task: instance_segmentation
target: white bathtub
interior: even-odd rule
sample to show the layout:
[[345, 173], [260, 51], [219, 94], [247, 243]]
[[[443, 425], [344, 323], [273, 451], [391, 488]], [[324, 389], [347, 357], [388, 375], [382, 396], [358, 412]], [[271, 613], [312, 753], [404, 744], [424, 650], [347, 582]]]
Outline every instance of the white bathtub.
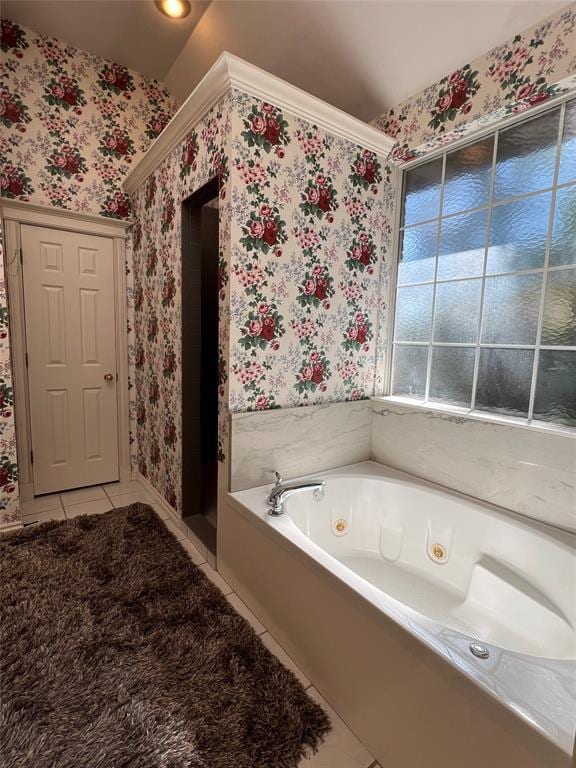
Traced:
[[[315, 502], [310, 493], [293, 496], [285, 503], [285, 515], [271, 519], [264, 502], [270, 485], [229, 495], [230, 504], [220, 523], [219, 566], [256, 613], [272, 625], [306, 672], [381, 760], [398, 768], [468, 767], [485, 765], [518, 768], [572, 765], [576, 724], [576, 535], [529, 521], [369, 461], [320, 474], [327, 481], [324, 501]], [[489, 658], [478, 658], [471, 653], [472, 642], [486, 650]], [[408, 744], [409, 732], [421, 745]]]

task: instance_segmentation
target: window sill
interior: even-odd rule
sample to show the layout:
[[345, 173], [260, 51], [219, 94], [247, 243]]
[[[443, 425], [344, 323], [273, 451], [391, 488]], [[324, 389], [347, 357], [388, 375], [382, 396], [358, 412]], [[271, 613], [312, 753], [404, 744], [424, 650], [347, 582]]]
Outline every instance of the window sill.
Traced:
[[369, 399], [375, 402], [383, 403], [394, 407], [399, 410], [420, 412], [436, 414], [460, 421], [466, 420], [539, 432], [552, 434], [576, 439], [576, 428], [551, 424], [547, 422], [536, 421], [529, 423], [524, 419], [504, 415], [473, 411], [455, 406], [447, 406], [437, 403], [421, 402], [406, 398], [390, 396], [373, 396]]

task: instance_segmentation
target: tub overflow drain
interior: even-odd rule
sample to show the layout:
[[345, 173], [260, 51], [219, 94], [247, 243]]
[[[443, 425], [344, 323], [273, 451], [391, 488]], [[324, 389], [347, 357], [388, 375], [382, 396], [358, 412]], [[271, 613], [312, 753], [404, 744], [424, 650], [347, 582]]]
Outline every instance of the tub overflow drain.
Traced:
[[473, 642], [469, 647], [470, 652], [476, 657], [481, 659], [485, 659], [489, 658], [489, 652], [487, 648], [481, 644]]

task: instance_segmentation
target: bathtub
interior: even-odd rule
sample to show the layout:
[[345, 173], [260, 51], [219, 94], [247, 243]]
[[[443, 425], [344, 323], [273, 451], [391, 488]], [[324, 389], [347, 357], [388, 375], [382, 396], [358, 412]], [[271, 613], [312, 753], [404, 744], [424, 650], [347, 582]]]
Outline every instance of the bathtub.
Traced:
[[283, 516], [269, 517], [265, 501], [270, 485], [230, 494], [219, 521], [218, 564], [220, 570], [382, 764], [400, 768], [533, 768], [573, 766], [576, 719], [576, 536], [485, 504], [370, 461], [320, 473], [327, 485], [323, 501], [315, 501], [310, 493], [288, 498]]

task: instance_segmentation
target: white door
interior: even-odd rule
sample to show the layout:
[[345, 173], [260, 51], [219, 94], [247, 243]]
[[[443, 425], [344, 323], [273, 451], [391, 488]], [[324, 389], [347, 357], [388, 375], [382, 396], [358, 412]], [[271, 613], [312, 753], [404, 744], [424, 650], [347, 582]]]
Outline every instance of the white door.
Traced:
[[118, 480], [118, 454], [113, 241], [108, 238], [31, 226], [22, 226], [23, 272], [33, 464], [34, 494], [40, 494]]

